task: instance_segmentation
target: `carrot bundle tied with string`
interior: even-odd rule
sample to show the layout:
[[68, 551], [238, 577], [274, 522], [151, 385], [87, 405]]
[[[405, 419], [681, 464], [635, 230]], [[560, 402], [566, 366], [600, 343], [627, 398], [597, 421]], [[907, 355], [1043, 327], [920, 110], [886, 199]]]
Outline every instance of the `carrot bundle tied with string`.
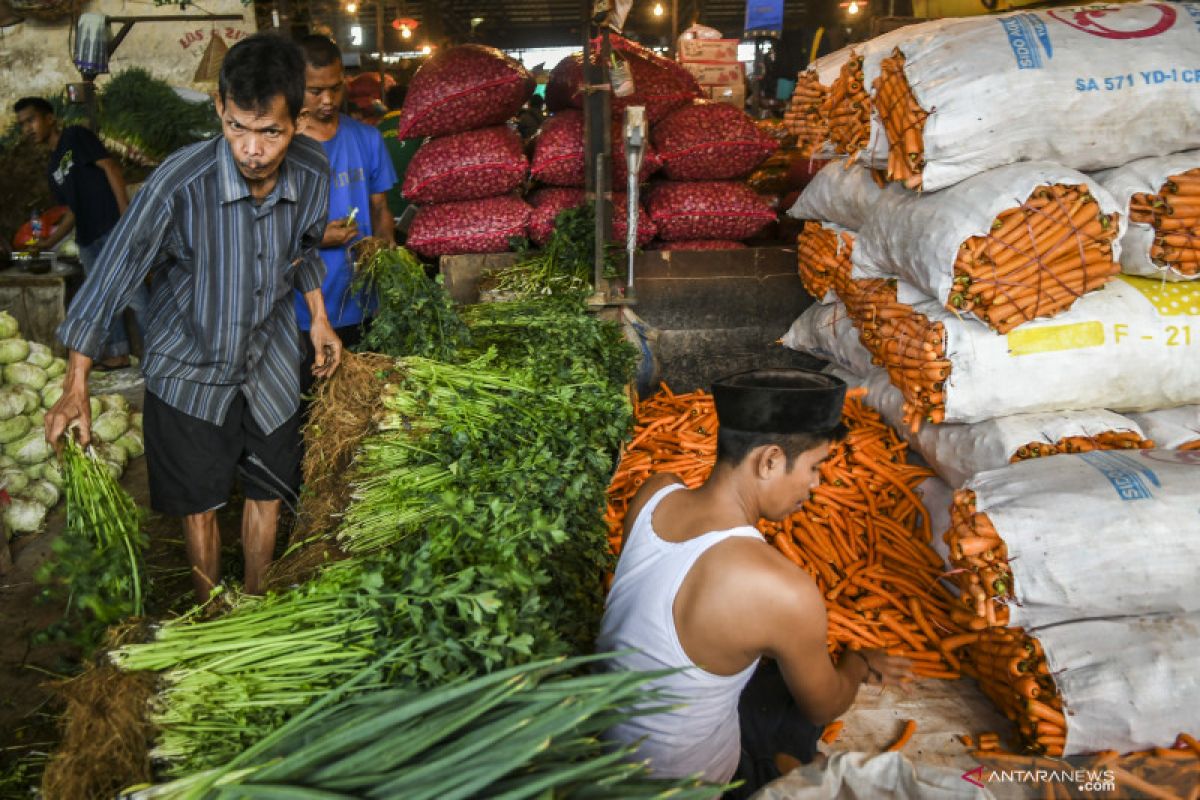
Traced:
[[788, 108], [784, 116], [784, 124], [789, 133], [796, 137], [797, 147], [802, 157], [811, 158], [825, 145], [829, 137], [829, 124], [822, 111], [829, 89], [821, 83], [818, 73], [813, 70], [807, 70], [798, 75], [795, 89]]
[[[1032, 752], [1053, 756], [1062, 756], [1066, 732], [1066, 722], [1062, 702], [1050, 672], [1040, 642], [1018, 628], [994, 628], [980, 633], [977, 641], [968, 647], [970, 657], [965, 671], [977, 680], [984, 692], [1004, 715], [1016, 724], [1023, 745]], [[984, 747], [984, 737], [980, 736], [980, 747]]]
[[849, 274], [854, 234], [831, 224], [807, 221], [797, 239], [797, 258], [799, 275], [806, 290], [813, 298], [822, 299], [833, 289], [836, 276], [842, 273]]
[[[759, 521], [759, 528], [778, 551], [811, 575], [825, 596], [829, 623], [828, 645], [833, 654], [848, 648], [881, 648], [912, 660], [917, 676], [948, 679], [959, 677], [963, 628], [952, 619], [955, 600], [939, 579], [945, 566], [930, 545], [929, 517], [915, 489], [932, 472], [906, 463], [906, 444], [851, 390], [842, 417], [850, 432], [846, 440], [833, 446], [830, 457], [820, 468], [821, 482], [801, 509], [781, 522]], [[637, 405], [638, 425], [610, 486], [607, 517], [613, 549], [620, 548], [622, 520], [637, 488], [655, 472], [674, 472], [691, 488], [704, 482], [716, 461], [716, 418], [711, 396], [701, 392], [677, 395], [664, 390]]]

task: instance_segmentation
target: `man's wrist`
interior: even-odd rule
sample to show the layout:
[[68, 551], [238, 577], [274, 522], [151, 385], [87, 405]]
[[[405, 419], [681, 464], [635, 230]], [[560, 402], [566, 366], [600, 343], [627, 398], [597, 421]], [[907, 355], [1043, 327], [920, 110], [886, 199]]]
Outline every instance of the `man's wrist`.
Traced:
[[864, 672], [863, 676], [859, 682], [865, 684], [873, 676], [882, 681], [882, 674], [873, 668], [865, 655], [860, 650], [850, 650], [848, 652], [858, 657], [864, 668]]

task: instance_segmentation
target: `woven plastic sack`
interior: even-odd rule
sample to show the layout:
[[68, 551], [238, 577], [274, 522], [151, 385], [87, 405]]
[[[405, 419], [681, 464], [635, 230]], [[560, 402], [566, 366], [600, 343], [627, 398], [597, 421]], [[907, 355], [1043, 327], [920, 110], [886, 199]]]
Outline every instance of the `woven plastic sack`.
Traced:
[[777, 150], [778, 142], [762, 132], [745, 112], [731, 105], [704, 100], [697, 100], [672, 112], [651, 130], [652, 140], [662, 162], [667, 178], [680, 181], [723, 180], [745, 177]]
[[416, 203], [427, 204], [486, 198], [506, 194], [517, 188], [525, 178], [528, 166], [523, 150], [520, 135], [506, 126], [496, 126], [448, 136], [429, 139], [416, 152], [406, 172], [402, 192], [405, 198]]
[[883, 191], [876, 182], [870, 168], [840, 159], [828, 163], [811, 179], [787, 214], [793, 218], [830, 222], [853, 231], [860, 231], [869, 219], [872, 207], [879, 201]]
[[698, 182], [674, 182], [664, 181], [653, 186], [648, 193], [647, 209], [658, 230], [660, 238], [669, 241], [706, 239], [739, 240], [753, 237], [775, 221], [776, 217], [766, 200], [741, 183], [720, 181]]
[[582, 109], [583, 105], [582, 89], [583, 81], [583, 60], [582, 53], [576, 52], [562, 59], [551, 71], [547, 84], [545, 95], [547, 109], [553, 113], [569, 108]]
[[584, 164], [584, 114], [578, 110], [569, 108], [558, 112], [545, 121], [535, 140], [531, 169], [531, 177], [539, 182], [554, 186], [581, 187], [585, 185]]
[[795, 351], [808, 353], [832, 364], [855, 378], [854, 385], [861, 385], [873, 369], [872, 356], [861, 343], [857, 332], [844, 304], [840, 300], [827, 304], [813, 303], [793, 322], [789, 329], [779, 341], [783, 346]]
[[467, 44], [439, 50], [420, 67], [412, 78], [398, 125], [397, 134], [402, 139], [424, 136], [443, 136], [503, 123], [517, 113], [533, 92], [535, 81], [526, 68], [497, 49], [474, 44]]
[[664, 251], [706, 251], [740, 249], [744, 249], [748, 246], [741, 242], [732, 240], [683, 240], [670, 242], [659, 242], [652, 245], [648, 249]]
[[407, 246], [424, 257], [431, 258], [447, 255], [504, 252], [510, 249], [511, 238], [526, 236], [531, 209], [522, 199], [506, 196], [485, 199], [432, 205], [421, 208], [414, 218], [408, 234]]
[[1147, 438], [1152, 439], [1159, 448], [1170, 449], [1200, 450], [1200, 405], [1187, 405], [1173, 408], [1132, 414], [1127, 415], [1142, 427]]

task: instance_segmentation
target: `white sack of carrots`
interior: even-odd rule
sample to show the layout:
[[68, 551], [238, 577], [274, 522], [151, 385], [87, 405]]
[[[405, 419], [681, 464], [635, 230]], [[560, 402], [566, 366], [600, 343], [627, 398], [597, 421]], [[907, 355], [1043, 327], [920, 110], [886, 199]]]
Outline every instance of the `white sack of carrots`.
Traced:
[[1007, 565], [1012, 575], [1009, 625], [1034, 629], [1068, 620], [1112, 616], [1200, 611], [1200, 592], [1196, 592], [1196, 577], [1200, 572], [1200, 515], [1196, 512], [1200, 484], [1200, 461], [1185, 452], [1169, 450], [1141, 450], [1125, 452], [1108, 451], [1058, 455], [1019, 462], [977, 475], [965, 487], [975, 492], [976, 513], [986, 514], [1007, 550]]
[[[855, 277], [899, 277], [948, 307], [970, 312], [1003, 332], [1009, 326], [1068, 307], [1079, 295], [1104, 284], [1118, 272], [1119, 238], [1125, 219], [1112, 216], [1121, 210], [1115, 198], [1097, 182], [1081, 173], [1047, 161], [1007, 165], [975, 176], [940, 192], [915, 193], [893, 183], [875, 202], [856, 239], [852, 260]], [[1025, 218], [1022, 208], [1035, 202], [1045, 207]], [[1065, 197], [1050, 197], [1052, 187], [1064, 187]], [[977, 256], [968, 256], [968, 245], [978, 250]], [[963, 299], [982, 293], [979, 301]]]
[[829, 136], [826, 102], [830, 87], [840, 74], [842, 67], [850, 57], [851, 49], [846, 47], [818, 59], [798, 75], [796, 86], [787, 111], [784, 116], [785, 127], [797, 137], [797, 147], [806, 158], [830, 158], [835, 154]]
[[1106, 408], [1119, 412], [1144, 411], [1200, 403], [1200, 285], [1193, 283], [1166, 283], [1124, 275], [1101, 290], [1083, 297], [1072, 308], [1053, 319], [1033, 321], [1002, 335], [950, 313], [937, 302], [927, 301], [912, 308], [941, 329], [940, 338], [944, 340], [944, 359], [950, 362], [949, 374], [943, 384], [944, 422], [977, 422], [1013, 414]]
[[807, 292], [819, 303], [826, 304], [836, 302], [838, 297], [834, 289], [839, 271], [850, 272], [850, 255], [853, 245], [855, 233], [833, 223], [808, 220], [797, 238], [796, 246], [798, 270], [802, 282]]
[[789, 216], [798, 219], [826, 221], [854, 231], [860, 230], [869, 218], [872, 208], [879, 199], [883, 192], [868, 168], [839, 159], [831, 161], [816, 174], [801, 193], [796, 202], [788, 212]]
[[857, 331], [849, 317], [845, 307], [840, 301], [828, 304], [813, 304], [796, 319], [778, 343], [790, 349], [810, 354], [839, 366], [855, 375], [865, 375], [872, 368], [871, 355], [860, 342]]
[[904, 156], [917, 165], [922, 188], [935, 191], [997, 166], [1025, 160], [1050, 160], [1084, 170], [1112, 168], [1136, 159], [1200, 146], [1200, 72], [1195, 56], [1200, 50], [1200, 17], [1192, 4], [1150, 2], [1102, 6], [1069, 7], [926, 23], [901, 30], [909, 33], [898, 46], [903, 55], [903, 74], [926, 118], [910, 137]]
[[[1200, 615], [1194, 614], [1079, 621], [1034, 631], [1043, 648], [1067, 714], [1065, 756], [1111, 749], [1121, 753], [1170, 746], [1180, 732], [1195, 728], [1200, 704]], [[1133, 579], [1119, 565], [1110, 576], [1091, 576], [1098, 586], [1125, 585]], [[1142, 548], [1153, 549], [1147, 541]]]
[[1134, 413], [1129, 415], [1143, 430], [1146, 436], [1154, 441], [1158, 447], [1166, 449], [1200, 450], [1200, 405], [1184, 406], [1141, 413]]
[[885, 33], [861, 44], [854, 45], [849, 56], [843, 64], [839, 75], [830, 86], [826, 116], [830, 124], [830, 137], [836, 151], [864, 165], [883, 168], [888, 164], [889, 141], [876, 109], [873, 86], [880, 74], [882, 61], [894, 52], [896, 47], [908, 38], [919, 27], [909, 26]]
[[[1130, 222], [1121, 240], [1121, 263], [1124, 273], [1157, 277], [1168, 281], [1200, 279], [1200, 149], [1167, 156], [1141, 159], [1117, 168], [1096, 173], [1092, 177], [1110, 191], [1121, 205], [1121, 215]], [[1140, 214], [1136, 205], [1131, 216], [1131, 206], [1135, 198], [1141, 202], [1149, 201], [1154, 209]]]
[[854, 383], [866, 387], [868, 392], [864, 402], [879, 412], [951, 487], [958, 489], [977, 474], [1002, 467], [1017, 459], [1040, 457], [1053, 454], [1056, 448], [1068, 447], [1072, 441], [1082, 444], [1089, 442], [1097, 449], [1108, 449], [1108, 440], [1133, 442], [1146, 438], [1140, 428], [1133, 420], [1104, 409], [1047, 412], [1000, 417], [971, 424], [922, 424], [915, 433], [904, 422], [903, 395], [891, 382], [885, 370], [873, 367], [867, 377]]

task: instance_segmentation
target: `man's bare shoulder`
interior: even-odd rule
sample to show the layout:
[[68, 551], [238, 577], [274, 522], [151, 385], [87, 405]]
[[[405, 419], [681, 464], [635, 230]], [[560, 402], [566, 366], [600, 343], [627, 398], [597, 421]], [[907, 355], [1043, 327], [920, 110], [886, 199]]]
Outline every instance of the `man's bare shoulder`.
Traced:
[[729, 538], [715, 546], [701, 558], [697, 566], [703, 571], [705, 588], [725, 602], [787, 615], [804, 614], [823, 607], [823, 598], [817, 584], [810, 575], [761, 539], [746, 537]]
[[648, 477], [635, 494], [627, 510], [624, 522], [624, 529], [627, 534], [644, 507], [654, 494], [666, 487], [676, 484], [684, 485], [682, 479], [671, 473], [658, 473]]

